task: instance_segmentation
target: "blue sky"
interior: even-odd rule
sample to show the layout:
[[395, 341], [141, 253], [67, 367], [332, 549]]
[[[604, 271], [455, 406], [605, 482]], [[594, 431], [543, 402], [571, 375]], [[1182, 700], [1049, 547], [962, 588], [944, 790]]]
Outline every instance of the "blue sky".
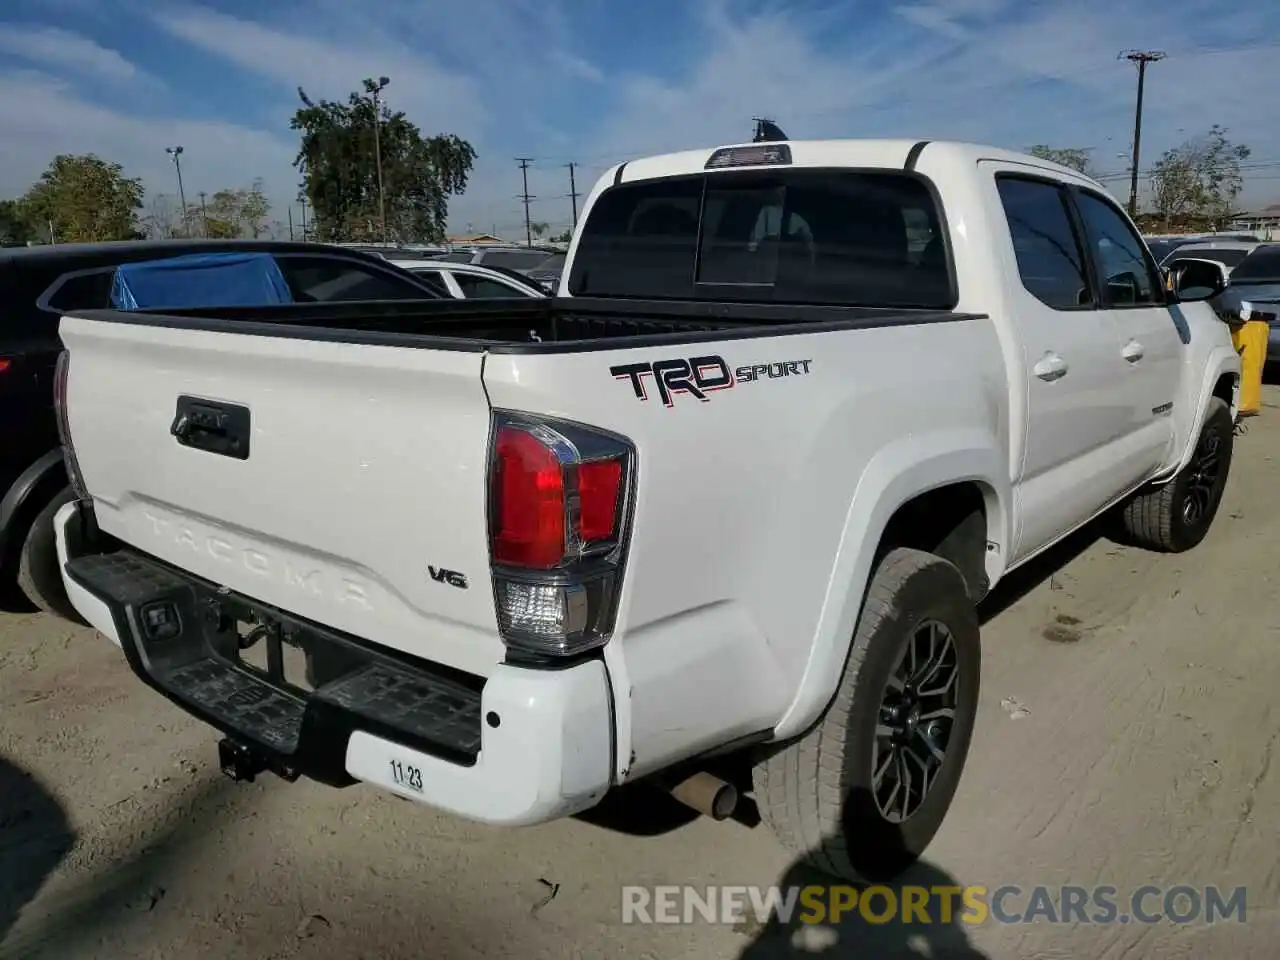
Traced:
[[367, 76], [389, 76], [388, 101], [428, 132], [453, 132], [470, 139], [481, 155], [469, 191], [450, 208], [453, 228], [523, 233], [517, 155], [535, 158], [529, 180], [536, 218], [559, 226], [570, 219], [566, 162], [578, 163], [578, 189], [585, 194], [604, 167], [629, 156], [747, 139], [753, 114], [774, 116], [791, 137], [882, 136], [965, 139], [1022, 149], [1036, 142], [1091, 148], [1099, 170], [1123, 174], [1131, 141], [1135, 69], [1116, 55], [1130, 47], [1165, 50], [1169, 57], [1149, 69], [1143, 139], [1143, 169], [1165, 149], [1218, 123], [1254, 149], [1244, 201], [1258, 206], [1280, 198], [1280, 5], [1184, 0], [907, 0], [901, 3], [822, 0], [651, 0], [643, 4], [609, 0], [277, 0], [273, 3], [221, 0], [192, 4], [138, 0], [6, 0], [0, 8], [0, 197], [20, 195], [57, 152], [97, 152], [144, 179], [150, 194], [177, 192], [164, 147], [181, 143], [187, 196], [263, 179], [281, 220], [296, 188], [295, 139], [288, 127], [300, 84], [314, 97], [341, 98]]

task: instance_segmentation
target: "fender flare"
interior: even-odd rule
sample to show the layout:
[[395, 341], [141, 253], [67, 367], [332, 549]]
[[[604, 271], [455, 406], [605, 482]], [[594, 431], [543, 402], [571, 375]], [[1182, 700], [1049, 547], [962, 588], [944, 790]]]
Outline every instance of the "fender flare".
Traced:
[[873, 458], [859, 479], [849, 503], [809, 658], [792, 700], [774, 731], [775, 739], [787, 739], [805, 732], [822, 714], [835, 695], [861, 612], [877, 547], [892, 516], [903, 504], [929, 491], [957, 483], [976, 482], [983, 490], [986, 503], [989, 542], [999, 546], [987, 552], [988, 574], [993, 585], [1004, 570], [1013, 543], [1012, 500], [1007, 453], [992, 433], [978, 428], [917, 433], [890, 443]]
[[1224, 374], [1235, 374], [1236, 386], [1231, 403], [1231, 416], [1235, 420], [1239, 407], [1239, 382], [1242, 371], [1239, 355], [1231, 347], [1221, 346], [1214, 349], [1207, 358], [1203, 377], [1201, 382], [1194, 414], [1189, 432], [1182, 442], [1182, 450], [1174, 466], [1159, 475], [1158, 482], [1166, 482], [1183, 470], [1191, 460], [1207, 414], [1209, 402], [1215, 385]]
[[63, 453], [60, 447], [46, 452], [19, 475], [0, 500], [0, 558], [7, 557], [11, 551], [17, 548], [19, 528], [22, 521], [33, 513], [32, 505], [38, 510], [62, 488], [68, 484]]

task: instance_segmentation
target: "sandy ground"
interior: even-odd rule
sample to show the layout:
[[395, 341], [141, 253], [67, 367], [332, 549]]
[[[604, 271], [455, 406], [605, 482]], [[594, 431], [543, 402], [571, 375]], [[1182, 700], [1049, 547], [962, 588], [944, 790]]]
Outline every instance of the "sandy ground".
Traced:
[[[1002, 924], [869, 927], [859, 919], [807, 934], [779, 924], [624, 926], [620, 888], [627, 884], [762, 884], [809, 881], [761, 827], [677, 818], [658, 799], [634, 798], [597, 824], [574, 820], [519, 832], [475, 826], [360, 787], [339, 791], [270, 779], [240, 787], [217, 773], [214, 735], [138, 684], [113, 647], [90, 631], [42, 616], [0, 615], [0, 915], [1, 957], [48, 958], [516, 958], [676, 960], [683, 958], [880, 957], [1101, 958], [1275, 955], [1280, 872], [1277, 868], [1280, 764], [1271, 764], [1280, 729], [1276, 545], [1280, 519], [1271, 497], [1280, 486], [1280, 414], [1268, 408], [1238, 441], [1225, 505], [1207, 541], [1190, 555], [1158, 556], [1079, 536], [1040, 570], [1001, 591], [986, 628], [982, 707], [968, 767], [949, 818], [912, 880], [928, 883], [1115, 886], [1123, 897], [1143, 884], [1248, 887], [1245, 924]], [[1280, 408], [1280, 389], [1268, 388], [1267, 404]]]

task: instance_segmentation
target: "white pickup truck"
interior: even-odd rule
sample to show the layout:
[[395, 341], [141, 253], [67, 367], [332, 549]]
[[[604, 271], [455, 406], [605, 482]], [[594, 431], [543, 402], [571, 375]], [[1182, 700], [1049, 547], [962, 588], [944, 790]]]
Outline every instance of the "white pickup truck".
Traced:
[[1124, 212], [1097, 182], [1041, 159], [969, 144], [870, 140], [760, 143], [637, 159], [613, 168], [592, 190], [556, 299], [309, 305], [212, 311], [75, 313], [62, 319], [58, 401], [67, 461], [80, 499], [58, 512], [56, 539], [73, 606], [119, 646], [141, 681], [221, 731], [222, 766], [239, 779], [264, 771], [340, 785], [361, 781], [482, 822], [527, 825], [585, 811], [618, 786], [644, 778], [718, 818], [738, 800], [728, 769], [753, 770], [755, 804], [785, 843], [841, 876], [890, 875], [922, 852], [943, 820], [965, 763], [979, 698], [979, 601], [1003, 576], [1112, 507], [1130, 539], [1158, 550], [1184, 551], [1206, 536], [1228, 479], [1240, 365], [1226, 328], [1203, 301], [1219, 293], [1220, 281], [1162, 274]]

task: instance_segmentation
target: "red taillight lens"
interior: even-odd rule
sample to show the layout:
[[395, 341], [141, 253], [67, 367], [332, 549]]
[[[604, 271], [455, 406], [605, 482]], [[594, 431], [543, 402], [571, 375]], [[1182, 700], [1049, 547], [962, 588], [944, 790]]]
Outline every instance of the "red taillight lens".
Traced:
[[617, 535], [623, 467], [622, 458], [616, 458], [580, 464], [577, 475], [580, 506], [579, 510], [578, 533], [583, 543], [588, 546], [596, 542], [612, 540]]
[[504, 427], [499, 430], [496, 443], [494, 473], [494, 528], [492, 550], [494, 562], [538, 569], [550, 569], [561, 562], [565, 554], [565, 489], [562, 465], [554, 452], [527, 431], [516, 427]]
[[0, 357], [0, 374], [8, 371], [12, 362], [10, 358]]
[[629, 524], [630, 490], [635, 462], [634, 447], [626, 439], [575, 423], [499, 412], [496, 419], [490, 485], [491, 561], [499, 628], [511, 654], [564, 658], [607, 643], [615, 620]]

